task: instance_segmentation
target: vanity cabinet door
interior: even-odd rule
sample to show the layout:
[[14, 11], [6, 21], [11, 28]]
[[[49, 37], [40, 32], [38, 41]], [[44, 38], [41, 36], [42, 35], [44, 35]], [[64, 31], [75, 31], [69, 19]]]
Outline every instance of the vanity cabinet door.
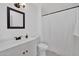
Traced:
[[19, 45], [15, 47], [10, 48], [4, 51], [0, 52], [0, 55], [5, 56], [33, 56], [37, 55], [37, 40], [35, 40], [33, 41]]
[[19, 46], [18, 47], [17, 49], [19, 53], [19, 55], [24, 56], [33, 56], [37, 55], [37, 42], [35, 41], [31, 41], [33, 42], [29, 42]]

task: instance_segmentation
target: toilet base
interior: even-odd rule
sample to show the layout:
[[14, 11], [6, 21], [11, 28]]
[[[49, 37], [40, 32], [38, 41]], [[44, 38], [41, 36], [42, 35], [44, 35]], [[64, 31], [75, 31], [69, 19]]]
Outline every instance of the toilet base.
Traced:
[[46, 56], [46, 51], [48, 47], [45, 43], [42, 43], [38, 44], [38, 50], [37, 53], [38, 51], [38, 56]]

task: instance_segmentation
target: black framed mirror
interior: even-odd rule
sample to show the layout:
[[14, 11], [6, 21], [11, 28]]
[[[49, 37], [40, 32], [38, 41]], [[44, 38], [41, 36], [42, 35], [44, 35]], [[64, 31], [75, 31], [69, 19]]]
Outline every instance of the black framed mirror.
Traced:
[[24, 29], [25, 27], [25, 13], [14, 9], [9, 7], [7, 7], [7, 28], [10, 29]]

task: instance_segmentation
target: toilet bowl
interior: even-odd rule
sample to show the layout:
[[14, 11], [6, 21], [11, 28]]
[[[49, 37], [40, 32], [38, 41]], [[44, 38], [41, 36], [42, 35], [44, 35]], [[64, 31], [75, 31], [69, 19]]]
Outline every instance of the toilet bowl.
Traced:
[[48, 47], [49, 46], [44, 43], [40, 43], [39, 45], [38, 43], [38, 56], [46, 56], [46, 51]]

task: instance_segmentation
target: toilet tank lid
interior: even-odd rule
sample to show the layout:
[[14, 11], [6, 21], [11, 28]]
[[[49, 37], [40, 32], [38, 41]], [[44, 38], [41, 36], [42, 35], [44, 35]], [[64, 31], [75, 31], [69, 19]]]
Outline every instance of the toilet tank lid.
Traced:
[[39, 45], [38, 43], [38, 47], [46, 49], [48, 48], [48, 45], [44, 43], [40, 43]]

